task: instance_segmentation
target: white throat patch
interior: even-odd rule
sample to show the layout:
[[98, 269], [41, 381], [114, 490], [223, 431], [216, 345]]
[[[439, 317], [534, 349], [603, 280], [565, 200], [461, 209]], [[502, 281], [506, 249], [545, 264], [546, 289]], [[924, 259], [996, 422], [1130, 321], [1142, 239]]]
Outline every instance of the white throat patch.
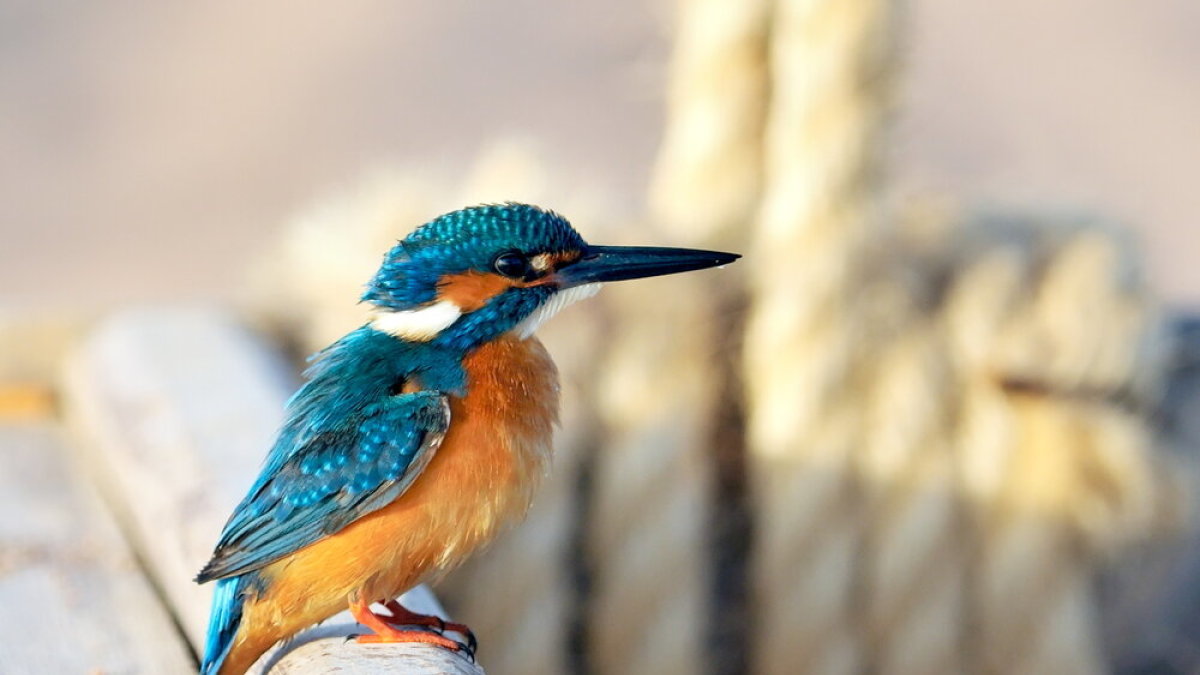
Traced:
[[373, 311], [369, 325], [374, 329], [402, 339], [425, 342], [434, 339], [442, 331], [454, 323], [462, 314], [462, 310], [451, 301], [443, 300], [418, 309], [398, 311], [379, 308]]
[[522, 339], [526, 338], [533, 334], [544, 322], [552, 317], [565, 307], [575, 302], [595, 295], [601, 289], [602, 283], [588, 283], [557, 292], [513, 328], [512, 332]]

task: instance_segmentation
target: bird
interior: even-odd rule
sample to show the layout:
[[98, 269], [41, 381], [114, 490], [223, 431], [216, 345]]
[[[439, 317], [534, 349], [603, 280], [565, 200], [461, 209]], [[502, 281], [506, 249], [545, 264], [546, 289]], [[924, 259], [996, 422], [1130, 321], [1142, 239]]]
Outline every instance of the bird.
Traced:
[[[511, 202], [468, 207], [439, 216], [415, 229], [389, 250], [359, 300], [368, 306], [368, 321], [310, 358], [304, 382], [286, 404], [284, 420], [259, 475], [225, 524], [211, 558], [195, 578], [198, 583], [215, 582], [201, 675], [234, 675], [247, 671], [272, 645], [347, 608], [372, 633], [356, 636], [359, 642], [426, 642], [474, 654], [475, 639], [466, 626], [411, 612], [394, 599], [417, 584], [438, 578], [526, 514], [539, 479], [548, 471], [558, 413], [558, 371], [534, 331], [563, 307], [594, 294], [605, 283], [723, 266], [741, 257], [737, 254], [684, 248], [589, 245], [560, 214], [532, 205]], [[445, 636], [446, 629], [463, 634], [466, 644]], [[380, 602], [387, 614], [371, 609]]]

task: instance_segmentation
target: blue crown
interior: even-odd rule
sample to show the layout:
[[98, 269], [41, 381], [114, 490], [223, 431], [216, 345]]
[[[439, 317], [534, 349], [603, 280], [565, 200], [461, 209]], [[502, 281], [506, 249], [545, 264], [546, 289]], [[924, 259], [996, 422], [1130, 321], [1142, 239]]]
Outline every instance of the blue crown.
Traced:
[[472, 270], [489, 271], [496, 256], [508, 251], [519, 251], [529, 255], [545, 252], [584, 250], [586, 243], [565, 218], [551, 211], [527, 204], [506, 203], [470, 207], [442, 215], [416, 229], [387, 253], [380, 268], [368, 285], [361, 300], [394, 310], [407, 310], [432, 301], [435, 297], [439, 280], [446, 275]]

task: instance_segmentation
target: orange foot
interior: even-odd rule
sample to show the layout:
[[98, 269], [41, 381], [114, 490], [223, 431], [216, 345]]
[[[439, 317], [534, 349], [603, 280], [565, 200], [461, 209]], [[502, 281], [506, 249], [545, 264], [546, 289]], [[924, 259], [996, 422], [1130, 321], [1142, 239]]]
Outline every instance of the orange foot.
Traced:
[[474, 655], [473, 646], [464, 645], [440, 634], [426, 630], [398, 629], [389, 624], [384, 618], [371, 611], [369, 603], [359, 599], [350, 601], [350, 610], [356, 621], [372, 630], [374, 634], [357, 636], [356, 641], [360, 643], [397, 643], [412, 642], [434, 644], [455, 651], [465, 650], [470, 656]]
[[385, 608], [390, 612], [390, 616], [375, 615], [380, 619], [393, 626], [412, 625], [435, 628], [439, 634], [449, 630], [460, 634], [467, 639], [467, 650], [473, 654], [478, 644], [476, 637], [469, 627], [461, 623], [447, 622], [437, 616], [416, 613], [406, 608], [393, 598], [382, 603]]

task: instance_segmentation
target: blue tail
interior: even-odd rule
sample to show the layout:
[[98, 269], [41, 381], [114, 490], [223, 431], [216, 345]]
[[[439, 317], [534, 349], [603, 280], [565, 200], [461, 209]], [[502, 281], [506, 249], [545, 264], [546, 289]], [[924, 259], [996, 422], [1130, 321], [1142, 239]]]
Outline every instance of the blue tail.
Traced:
[[246, 574], [218, 580], [215, 586], [202, 663], [200, 669], [201, 675], [216, 675], [229, 652], [240, 624], [245, 590], [252, 582]]

